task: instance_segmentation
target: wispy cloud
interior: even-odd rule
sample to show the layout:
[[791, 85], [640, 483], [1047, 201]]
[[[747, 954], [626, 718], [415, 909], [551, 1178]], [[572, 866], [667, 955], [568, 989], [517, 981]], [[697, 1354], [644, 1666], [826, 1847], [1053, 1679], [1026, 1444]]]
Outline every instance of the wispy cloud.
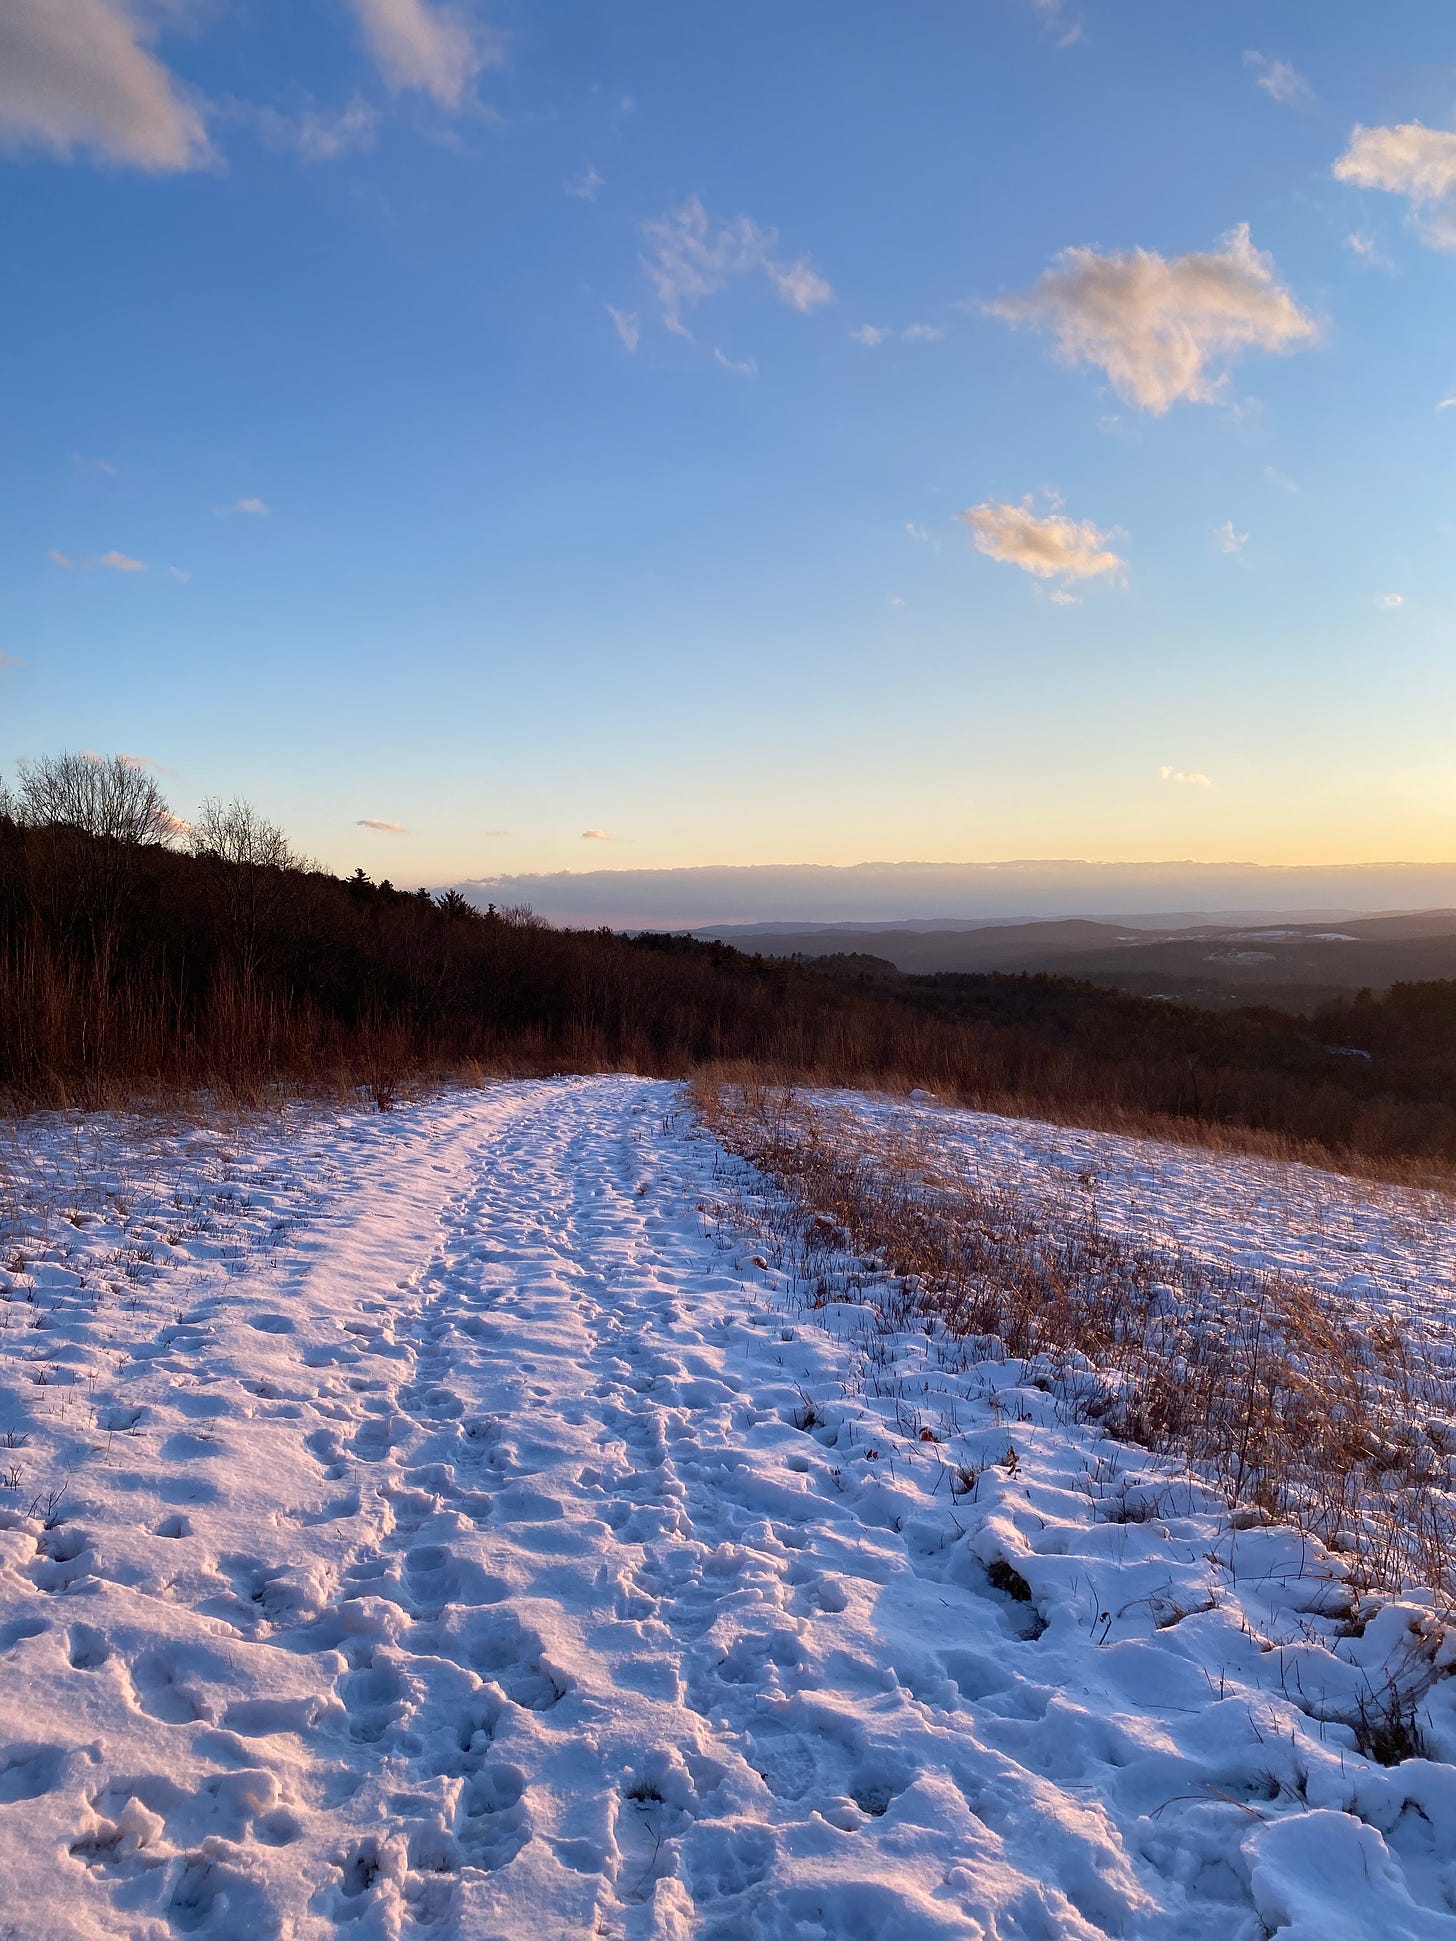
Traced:
[[647, 248], [641, 262], [661, 308], [664, 325], [678, 335], [691, 336], [684, 313], [736, 280], [762, 274], [786, 304], [805, 313], [832, 299], [831, 285], [803, 258], [785, 262], [780, 258], [778, 233], [743, 216], [715, 226], [699, 198], [692, 196], [677, 209], [642, 225]]
[[1215, 529], [1214, 538], [1219, 550], [1227, 554], [1237, 554], [1243, 549], [1247, 542], [1249, 535], [1235, 531], [1232, 521], [1225, 521]]
[[1208, 789], [1214, 786], [1209, 775], [1198, 771], [1185, 771], [1166, 764], [1159, 768], [1159, 778], [1165, 783], [1202, 789]]
[[265, 146], [277, 151], [297, 153], [306, 163], [328, 162], [348, 154], [364, 152], [373, 147], [382, 118], [378, 108], [357, 94], [342, 110], [330, 110], [310, 105], [290, 114], [270, 105], [238, 113], [252, 122]]
[[355, 826], [390, 835], [400, 835], [408, 833], [407, 826], [394, 821], [368, 817], [357, 819]]
[[851, 338], [865, 348], [874, 348], [892, 339], [910, 343], [930, 344], [941, 341], [946, 333], [943, 326], [917, 322], [900, 328], [883, 327], [867, 324], [850, 331]]
[[588, 166], [580, 176], [566, 180], [562, 185], [565, 194], [573, 199], [595, 202], [601, 189], [605, 185], [605, 180], [594, 167]]
[[1287, 61], [1250, 49], [1243, 56], [1244, 65], [1253, 72], [1256, 86], [1281, 105], [1292, 106], [1313, 101], [1314, 91], [1302, 75]]
[[0, 146], [16, 149], [37, 147], [66, 158], [85, 148], [111, 162], [159, 173], [204, 167], [213, 159], [201, 108], [150, 49], [151, 33], [121, 0], [5, 0], [0, 7]]
[[1438, 249], [1456, 249], [1456, 133], [1413, 122], [1391, 126], [1367, 127], [1357, 124], [1345, 151], [1334, 162], [1331, 173], [1342, 182], [1399, 195], [1407, 200], [1418, 233], [1427, 244]]
[[1091, 520], [1075, 520], [1057, 512], [1037, 516], [1029, 498], [1020, 504], [985, 502], [956, 514], [969, 527], [975, 547], [988, 557], [1011, 564], [1037, 577], [1093, 578], [1118, 571], [1126, 562], [1108, 543], [1114, 534], [1102, 531]]
[[145, 562], [115, 550], [81, 559], [73, 557], [59, 550], [53, 549], [47, 553], [47, 558], [62, 569], [75, 571], [110, 570], [125, 573], [140, 573], [146, 570]]
[[192, 576], [190, 572], [175, 565], [168, 565], [167, 570], [168, 574], [175, 580], [184, 584], [190, 582]]
[[641, 332], [640, 319], [636, 313], [622, 311], [611, 305], [606, 307], [622, 345], [630, 353], [635, 353], [639, 348]]
[[1375, 603], [1377, 607], [1383, 610], [1393, 610], [1401, 608], [1404, 603], [1404, 596], [1398, 592], [1388, 592], [1378, 595]]
[[730, 358], [721, 348], [715, 347], [713, 354], [715, 359], [723, 368], [736, 375], [754, 377], [758, 376], [758, 365], [756, 360], [752, 358], [737, 360]]
[[267, 517], [270, 512], [270, 506], [259, 497], [239, 497], [228, 510], [241, 515], [257, 517]]
[[581, 837], [582, 841], [608, 841], [613, 840], [608, 832], [600, 828], [588, 828], [582, 832]]
[[1064, 607], [1082, 606], [1083, 602], [1082, 598], [1069, 592], [1062, 588], [1053, 588], [1047, 596], [1052, 604]]
[[1298, 495], [1300, 488], [1297, 483], [1275, 467], [1266, 464], [1263, 469], [1266, 480], [1277, 489], [1291, 495]]
[[918, 543], [930, 543], [931, 536], [927, 528], [914, 522], [907, 522], [905, 530], [910, 537]]
[[1364, 232], [1355, 231], [1348, 234], [1345, 239], [1346, 247], [1367, 267], [1388, 270], [1393, 268], [1391, 261], [1379, 248], [1374, 239]]
[[1272, 258], [1254, 248], [1246, 224], [1226, 234], [1217, 250], [1168, 259], [1145, 249], [1106, 254], [1082, 246], [1063, 250], [1033, 288], [986, 305], [990, 315], [1052, 335], [1061, 362], [1101, 367], [1122, 399], [1157, 414], [1180, 400], [1209, 404], [1221, 398], [1228, 379], [1213, 368], [1251, 350], [1283, 352], [1314, 339], [1316, 325], [1275, 278]]
[[381, 75], [392, 89], [423, 91], [446, 109], [462, 107], [472, 83], [484, 68], [501, 62], [502, 47], [466, 9], [429, 4], [427, 0], [348, 0]]
[[1082, 40], [1084, 29], [1082, 19], [1066, 10], [1062, 0], [1028, 0], [1033, 12], [1037, 14], [1060, 48], [1070, 47]]

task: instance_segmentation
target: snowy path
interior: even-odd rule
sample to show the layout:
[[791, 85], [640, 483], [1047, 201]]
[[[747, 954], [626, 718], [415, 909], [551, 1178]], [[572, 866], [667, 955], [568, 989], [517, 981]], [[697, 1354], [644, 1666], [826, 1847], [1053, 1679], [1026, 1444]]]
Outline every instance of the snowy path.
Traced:
[[[876, 1361], [963, 1417], [956, 1456], [989, 1465], [974, 1498], [953, 1498], [938, 1447], [905, 1442], [864, 1387], [863, 1315], [826, 1326], [784, 1308], [768, 1275], [704, 1217], [720, 1155], [688, 1127], [671, 1086], [608, 1079], [515, 1085], [301, 1134], [251, 1158], [234, 1240], [213, 1249], [172, 1236], [164, 1263], [115, 1294], [97, 1264], [116, 1233], [84, 1232], [67, 1265], [11, 1262], [7, 1307], [50, 1301], [44, 1329], [5, 1332], [0, 1400], [34, 1484], [66, 1477], [65, 1495], [0, 1515], [0, 1935], [41, 1940], [605, 1936], [714, 1941], [1054, 1941], [1110, 1936], [1230, 1941], [1456, 1936], [1456, 1768], [1420, 1759], [1388, 1773], [1361, 1758], [1341, 1717], [1418, 1646], [1419, 1606], [1387, 1604], [1358, 1637], [1337, 1637], [1328, 1569], [1282, 1532], [1230, 1532], [1187, 1490], [1184, 1514], [1131, 1523], [1098, 1517], [1088, 1483], [1106, 1449], [1054, 1425], [1037, 1394], [1004, 1396], [936, 1361], [923, 1334], [875, 1346]], [[289, 1207], [297, 1229], [253, 1245]], [[1012, 1558], [1021, 1582], [986, 1574]]]

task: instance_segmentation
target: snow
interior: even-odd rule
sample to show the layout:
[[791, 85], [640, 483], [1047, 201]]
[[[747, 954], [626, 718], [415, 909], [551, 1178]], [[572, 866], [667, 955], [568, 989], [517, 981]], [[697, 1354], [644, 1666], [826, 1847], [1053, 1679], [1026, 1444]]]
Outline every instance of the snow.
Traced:
[[[1341, 1561], [1280, 1527], [1235, 1526], [1212, 1495], [1138, 1453], [1066, 1425], [1012, 1365], [973, 1365], [937, 1332], [885, 1333], [868, 1292], [810, 1308], [727, 1209], [769, 1191], [696, 1126], [675, 1086], [611, 1077], [502, 1085], [400, 1108], [191, 1132], [102, 1119], [29, 1121], [0, 1155], [0, 1439], [0, 1691], [0, 1932], [29, 1940], [604, 1936], [661, 1941], [1012, 1941], [1456, 1938], [1456, 1652], [1425, 1593], [1351, 1603]], [[981, 1165], [1047, 1196], [1096, 1190], [1104, 1218], [1166, 1231], [1212, 1257], [1260, 1257], [1432, 1324], [1450, 1293], [1449, 1229], [1438, 1205], [1305, 1172], [869, 1099], [865, 1114], [907, 1111]], [[1395, 1681], [1413, 1698], [1431, 1756], [1381, 1768], [1358, 1752], [1351, 1722]]]
[[928, 1135], [940, 1153], [953, 1156], [968, 1176], [987, 1185], [1009, 1186], [1050, 1211], [1092, 1197], [1102, 1226], [1122, 1237], [1224, 1266], [1264, 1270], [1289, 1276], [1330, 1294], [1353, 1296], [1420, 1327], [1448, 1330], [1456, 1304], [1456, 1231], [1451, 1198], [1437, 1191], [1364, 1184], [1302, 1164], [1215, 1155], [1197, 1147], [965, 1111], [927, 1109], [912, 1095], [910, 1106], [882, 1095], [815, 1094], [820, 1102], [876, 1125]]

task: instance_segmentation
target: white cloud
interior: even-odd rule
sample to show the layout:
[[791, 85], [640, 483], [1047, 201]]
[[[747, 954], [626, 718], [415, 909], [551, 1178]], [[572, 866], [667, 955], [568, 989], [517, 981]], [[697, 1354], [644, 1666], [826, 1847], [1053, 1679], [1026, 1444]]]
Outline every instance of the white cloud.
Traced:
[[1383, 610], [1393, 610], [1401, 608], [1404, 603], [1404, 596], [1397, 592], [1389, 592], [1378, 596], [1376, 600], [1377, 607]]
[[1159, 776], [1162, 782], [1204, 789], [1212, 788], [1213, 784], [1209, 776], [1199, 771], [1186, 772], [1166, 764], [1160, 767]]
[[867, 324], [850, 331], [851, 339], [865, 348], [874, 348], [888, 339], [893, 334], [889, 329]]
[[145, 563], [116, 550], [82, 559], [77, 559], [53, 548], [46, 556], [56, 565], [68, 570], [109, 570], [127, 573], [140, 573], [146, 570]]
[[599, 828], [589, 828], [582, 832], [581, 839], [585, 841], [608, 841], [612, 839], [607, 831]]
[[930, 534], [926, 528], [914, 522], [907, 522], [906, 527], [907, 534], [918, 543], [930, 543]]
[[636, 313], [626, 313], [608, 304], [607, 309], [623, 347], [630, 353], [636, 353], [640, 342], [640, 321]]
[[932, 343], [941, 341], [945, 334], [944, 327], [920, 323], [908, 325], [901, 333], [903, 340], [907, 342]]
[[1313, 100], [1314, 94], [1308, 82], [1287, 61], [1252, 50], [1246, 50], [1243, 57], [1245, 66], [1254, 72], [1256, 85], [1280, 105], [1295, 105]]
[[759, 374], [756, 359], [733, 360], [720, 348], [715, 347], [713, 354], [716, 361], [725, 369], [734, 374], [749, 377], [755, 377]]
[[642, 225], [648, 248], [642, 264], [659, 302], [666, 327], [678, 335], [691, 336], [683, 312], [740, 278], [760, 274], [768, 278], [785, 302], [802, 313], [831, 299], [831, 286], [803, 259], [786, 264], [777, 259], [778, 233], [741, 216], [716, 228], [696, 195], [679, 208]]
[[296, 152], [305, 162], [320, 162], [371, 149], [376, 138], [381, 118], [379, 110], [357, 94], [343, 110], [333, 111], [310, 106], [290, 115], [272, 107], [261, 107], [250, 114], [265, 145], [275, 150]]
[[265, 517], [269, 515], [270, 507], [258, 497], [243, 497], [236, 500], [230, 510], [239, 514], [257, 517]]
[[192, 576], [190, 572], [174, 565], [169, 565], [167, 571], [170, 576], [181, 583], [188, 583]]
[[1297, 483], [1271, 465], [1264, 466], [1264, 474], [1269, 483], [1277, 489], [1292, 495], [1297, 495], [1300, 489]]
[[1017, 504], [985, 502], [956, 514], [970, 528], [975, 548], [991, 558], [1012, 564], [1038, 577], [1091, 578], [1113, 572], [1124, 566], [1124, 559], [1107, 545], [1112, 535], [1099, 530], [1090, 520], [1079, 521], [1055, 512], [1042, 516], [1033, 513], [1030, 500]]
[[1061, 588], [1053, 588], [1047, 597], [1055, 605], [1066, 607], [1079, 606], [1083, 604], [1081, 597], [1070, 593]]
[[575, 199], [595, 202], [601, 189], [605, 184], [605, 180], [594, 167], [589, 166], [580, 176], [569, 179], [563, 183], [563, 189], [566, 195]]
[[1235, 531], [1232, 521], [1225, 521], [1215, 529], [1214, 535], [1215, 541], [1221, 551], [1227, 554], [1235, 554], [1241, 551], [1247, 542], [1249, 535]]
[[355, 825], [375, 832], [395, 835], [408, 833], [406, 826], [393, 821], [374, 818], [359, 818]]
[[1355, 127], [1346, 151], [1333, 163], [1332, 172], [1340, 181], [1404, 196], [1410, 204], [1423, 240], [1438, 249], [1456, 249], [1456, 133], [1427, 127], [1417, 121], [1393, 126]]
[[40, 147], [67, 158], [81, 146], [111, 161], [156, 173], [206, 166], [212, 157], [201, 111], [147, 46], [149, 35], [124, 0], [4, 0], [0, 7], [0, 147]]
[[826, 279], [819, 275], [804, 259], [787, 266], [780, 266], [768, 261], [764, 266], [783, 300], [804, 314], [832, 299], [832, 288]]
[[899, 609], [906, 607], [906, 601], [902, 596], [892, 595], [888, 597], [888, 603], [891, 607]]
[[1456, 406], [1456, 394], [1452, 394], [1439, 401], [1435, 408], [1438, 412]]
[[1210, 369], [1251, 349], [1282, 352], [1315, 337], [1314, 322], [1275, 279], [1272, 258], [1254, 248], [1246, 224], [1223, 236], [1219, 249], [1170, 259], [1143, 248], [1105, 255], [1084, 246], [1065, 249], [1032, 289], [987, 305], [990, 313], [1013, 325], [1024, 325], [1054, 335], [1057, 355], [1068, 364], [1086, 363], [1102, 368], [1123, 400], [1159, 414], [1181, 399], [1201, 403], [1216, 402], [1227, 380]]
[[430, 4], [426, 0], [348, 0], [379, 70], [392, 89], [424, 91], [446, 108], [459, 108], [472, 82], [484, 67], [500, 61], [500, 50], [463, 11]]

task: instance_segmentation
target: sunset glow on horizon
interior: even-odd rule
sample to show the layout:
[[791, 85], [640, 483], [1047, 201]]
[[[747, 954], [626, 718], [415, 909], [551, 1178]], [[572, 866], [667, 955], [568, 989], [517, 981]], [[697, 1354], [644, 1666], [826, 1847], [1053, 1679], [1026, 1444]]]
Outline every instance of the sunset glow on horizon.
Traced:
[[1456, 61], [1445, 6], [1366, 7], [1169, 9], [1148, 0], [979, 0], [978, 5], [553, 9], [363, 0], [254, 8], [69, 0], [78, 36], [35, 0], [0, 6], [0, 186], [12, 271], [0, 637], [0, 769], [59, 748], [125, 750], [160, 767], [179, 815], [211, 793], [252, 797], [327, 865], [413, 884], [584, 871], [1056, 858], [1310, 866], [1455, 863], [1456, 360], [1446, 323], [1456, 271]]

